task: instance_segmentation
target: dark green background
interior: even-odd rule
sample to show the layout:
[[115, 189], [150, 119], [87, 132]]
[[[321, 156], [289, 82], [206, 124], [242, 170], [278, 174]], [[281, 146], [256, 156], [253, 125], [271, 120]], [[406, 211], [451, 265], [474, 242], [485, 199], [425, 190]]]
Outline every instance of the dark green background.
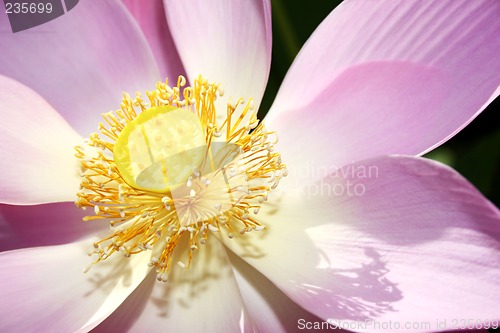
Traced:
[[[498, 98], [487, 109], [462, 131], [443, 145], [426, 155], [426, 157], [438, 160], [451, 166], [473, 183], [481, 192], [498, 206], [500, 202], [500, 175], [498, 171], [500, 158], [500, 129], [495, 120], [494, 109], [498, 109], [500, 102]], [[337, 0], [322, 0], [300, 1], [272, 0], [273, 12], [273, 57], [270, 77], [261, 109], [260, 119], [269, 108], [286, 73], [298, 51], [319, 24], [341, 1]]]

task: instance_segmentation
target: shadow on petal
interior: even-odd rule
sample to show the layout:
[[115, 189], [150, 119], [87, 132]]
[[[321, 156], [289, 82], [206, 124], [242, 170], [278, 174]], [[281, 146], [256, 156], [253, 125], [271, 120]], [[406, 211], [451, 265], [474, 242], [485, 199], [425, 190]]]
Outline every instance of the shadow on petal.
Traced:
[[[296, 331], [301, 327], [307, 328], [306, 324], [315, 327], [315, 332], [327, 332], [334, 328], [334, 326], [303, 308], [292, 300], [268, 279], [253, 267], [232, 252], [228, 252], [245, 305], [258, 332], [292, 332]], [[340, 328], [339, 331], [345, 331]]]
[[358, 268], [348, 269], [314, 268], [324, 274], [329, 275], [334, 282], [333, 288], [318, 290], [318, 287], [303, 283], [300, 286], [310, 294], [312, 298], [318, 297], [322, 300], [326, 300], [324, 306], [332, 309], [332, 314], [335, 314], [335, 319], [348, 319], [361, 321], [376, 317], [387, 312], [391, 312], [395, 311], [391, 304], [403, 298], [402, 292], [397, 288], [397, 284], [389, 280], [386, 275], [389, 271], [376, 250], [369, 248], [365, 248], [364, 251], [367, 261]]
[[180, 261], [187, 265], [188, 247], [189, 237], [184, 237], [175, 249], [167, 282], [156, 281], [156, 274], [153, 270], [135, 292], [109, 318], [96, 328], [95, 332], [123, 331], [144, 332], [170, 331], [175, 332], [219, 332], [252, 331], [252, 324], [245, 310], [224, 246], [214, 237], [209, 237], [207, 243], [199, 248], [194, 255], [190, 267], [183, 268], [176, 264]]
[[[321, 222], [315, 227], [315, 222], [301, 223], [304, 219], [313, 217], [303, 217], [295, 211], [280, 211], [278, 219], [275, 214], [263, 215], [262, 223], [266, 224], [266, 230], [238, 237], [232, 240], [224, 241], [226, 245], [242, 259], [259, 271], [292, 300], [310, 312], [324, 320], [352, 320], [361, 321], [395, 311], [392, 304], [401, 300], [403, 295], [397, 284], [386, 277], [389, 271], [383, 258], [375, 248], [365, 246], [351, 249], [355, 256], [348, 257], [342, 256], [342, 244], [313, 243], [315, 228], [321, 228]], [[337, 251], [338, 256], [331, 257]], [[289, 200], [288, 204], [296, 205]]]

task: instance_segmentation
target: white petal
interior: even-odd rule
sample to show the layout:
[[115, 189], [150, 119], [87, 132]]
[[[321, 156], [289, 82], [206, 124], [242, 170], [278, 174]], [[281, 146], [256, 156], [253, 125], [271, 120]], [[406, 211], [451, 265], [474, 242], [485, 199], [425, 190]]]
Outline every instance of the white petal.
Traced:
[[[248, 319], [245, 308], [224, 247], [218, 240], [213, 237], [204, 245], [199, 247], [189, 268], [180, 268], [179, 261], [187, 266], [187, 259], [183, 253], [175, 256], [172, 261], [172, 268], [167, 282], [156, 281], [154, 273], [148, 277], [123, 305], [105, 321], [97, 327], [96, 332], [124, 331], [135, 332], [154, 332], [161, 328], [168, 328], [172, 332], [225, 332], [230, 333], [240, 331], [241, 325], [246, 331], [252, 328], [251, 323]], [[185, 243], [177, 245], [177, 250], [184, 251], [180, 246], [187, 246]]]
[[33, 248], [0, 253], [0, 279], [2, 287], [0, 291], [0, 332], [28, 332], [43, 331], [74, 332], [78, 330], [88, 331], [114, 311], [145, 277], [149, 269], [147, 265], [149, 258], [147, 253], [126, 258], [118, 254], [95, 266], [86, 274], [82, 272], [92, 260], [86, 254], [95, 239], [88, 239], [78, 242], [64, 245]]
[[0, 125], [0, 148], [2, 155], [0, 162], [0, 182], [2, 186], [0, 193], [0, 202], [4, 203], [25, 204], [30, 204], [60, 201], [73, 201], [80, 181], [78, 174], [78, 166], [74, 146], [80, 143], [82, 139], [68, 124], [44, 99], [31, 89], [12, 79], [0, 75], [0, 107], [2, 111]]
[[229, 97], [233, 98], [234, 104], [240, 97], [246, 99], [253, 98], [256, 111], [260, 103], [266, 86], [270, 68], [271, 54], [271, 9], [269, 0], [221, 0], [213, 1], [197, 0], [188, 2], [164, 0], [169, 27], [191, 83], [201, 74], [213, 82], [221, 83], [225, 91], [224, 96], [217, 101], [217, 110], [224, 115]]

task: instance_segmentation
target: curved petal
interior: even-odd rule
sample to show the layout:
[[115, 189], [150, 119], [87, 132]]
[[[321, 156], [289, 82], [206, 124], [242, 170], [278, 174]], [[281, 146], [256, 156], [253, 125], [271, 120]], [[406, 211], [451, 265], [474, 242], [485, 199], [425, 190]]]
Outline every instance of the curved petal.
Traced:
[[[246, 308], [254, 324], [255, 332], [294, 332], [298, 330], [309, 330], [314, 329], [314, 332], [327, 332], [332, 329], [334, 329], [332, 325], [307, 311], [302, 308], [288, 297], [263, 275], [240, 258], [231, 252], [229, 255], [233, 267], [233, 271], [241, 294], [246, 306]], [[343, 331], [340, 328], [335, 331]]]
[[63, 332], [88, 331], [115, 310], [143, 279], [149, 270], [147, 263], [149, 259], [148, 254], [134, 255], [130, 259], [119, 255], [114, 255], [105, 262], [95, 265], [86, 275], [81, 271], [92, 261], [86, 254], [86, 249], [92, 248], [92, 239], [64, 245], [25, 249], [0, 253], [0, 279], [2, 287], [0, 291], [0, 332], [24, 332], [47, 331]]
[[[173, 264], [167, 283], [156, 281], [154, 271], [128, 299], [106, 320], [96, 328], [95, 332], [124, 331], [129, 332], [156, 332], [160, 326], [172, 332], [225, 332], [252, 331], [251, 322], [247, 319], [246, 312], [223, 245], [213, 237], [207, 243], [199, 248], [189, 268], [180, 268], [176, 263], [180, 260], [186, 263], [186, 258], [177, 257], [173, 259]], [[177, 249], [187, 253], [187, 249]]]
[[46, 98], [80, 134], [85, 136], [97, 129], [101, 113], [120, 108], [121, 96], [124, 90], [132, 95], [136, 92], [151, 89], [160, 78], [156, 64], [147, 42], [125, 7], [117, 0], [92, 1], [83, 0], [72, 10], [59, 18], [34, 28], [16, 34], [11, 33], [5, 12], [0, 13], [0, 45], [3, 54], [0, 60], [0, 73], [13, 78], [32, 88]]
[[78, 174], [78, 167], [77, 160], [74, 156], [74, 146], [83, 140], [46, 101], [34, 91], [16, 81], [0, 75], [0, 107], [2, 111], [0, 125], [0, 150], [2, 154], [0, 161], [0, 182], [2, 186], [0, 193], [0, 203], [29, 204], [59, 201], [73, 201], [80, 181]]
[[[500, 59], [497, 55], [500, 48], [500, 40], [496, 37], [500, 27], [500, 2], [488, 0], [469, 1], [465, 0], [426, 1], [410, 0], [381, 1], [375, 4], [368, 0], [351, 1], [347, 0], [335, 9], [316, 30], [299, 54], [286, 77], [266, 120], [270, 128], [277, 129], [282, 144], [276, 147], [283, 155], [283, 160], [292, 166], [290, 172], [305, 165], [306, 161], [319, 166], [342, 166], [351, 162], [387, 154], [420, 155], [432, 149], [450, 138], [480, 113], [489, 99], [498, 96]], [[324, 154], [325, 147], [329, 148], [330, 154]], [[302, 145], [295, 144], [298, 137]]]
[[[225, 91], [224, 100], [232, 96], [234, 102], [241, 97], [246, 99], [253, 98], [257, 110], [263, 95], [269, 74], [271, 55], [271, 9], [269, 0], [254, 0], [248, 1], [220, 0], [208, 2], [201, 0], [192, 1], [188, 4], [184, 2], [164, 0], [168, 23], [189, 78], [191, 82], [201, 74], [210, 80], [221, 83]], [[218, 108], [227, 109], [219, 98]]]
[[108, 226], [98, 221], [93, 221], [83, 222], [82, 217], [89, 214], [77, 208], [72, 201], [63, 203], [58, 203], [30, 206], [0, 205], [0, 252], [23, 248], [65, 244], [89, 237], [91, 235], [106, 230]]
[[[379, 158], [353, 164], [340, 170], [298, 192], [288, 192], [273, 210], [262, 218], [269, 230], [261, 237], [253, 236], [246, 248], [243, 242], [227, 241], [227, 245], [271, 280], [293, 300], [308, 310], [324, 319], [334, 319], [343, 328], [354, 331], [374, 331], [375, 324], [386, 325], [397, 322], [404, 331], [444, 331], [458, 328], [455, 319], [462, 318], [486, 321], [498, 320], [498, 308], [500, 273], [500, 212], [465, 180], [452, 170], [437, 163], [418, 158], [400, 157]], [[415, 322], [429, 324], [410, 327], [404, 325]], [[373, 326], [359, 326], [360, 322], [368, 322]], [[384, 326], [388, 332], [396, 329]]]
[[122, 0], [141, 28], [152, 50], [159, 68], [161, 79], [168, 78], [175, 82], [176, 78], [180, 75], [186, 75], [174, 42], [168, 27], [166, 19], [165, 12], [162, 0], [150, 0], [146, 1], [140, 0]]

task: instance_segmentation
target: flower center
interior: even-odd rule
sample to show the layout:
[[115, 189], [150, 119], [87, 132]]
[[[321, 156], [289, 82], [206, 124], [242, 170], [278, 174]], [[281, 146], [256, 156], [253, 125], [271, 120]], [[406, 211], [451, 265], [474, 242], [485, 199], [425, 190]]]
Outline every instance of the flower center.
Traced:
[[[216, 110], [215, 100], [224, 96], [220, 85], [212, 83], [201, 77], [195, 79], [193, 87], [185, 86], [186, 80], [180, 75], [174, 88], [163, 82], [157, 83], [155, 90], [146, 92], [148, 103], [137, 93], [134, 99], [125, 93], [119, 110], [103, 114], [104, 122], [99, 124], [99, 133], [92, 133], [82, 146], [76, 146], [76, 157], [80, 160], [82, 180], [75, 204], [83, 210], [90, 206], [96, 214], [84, 217], [84, 221], [100, 219], [107, 221], [112, 229], [110, 235], [94, 244], [95, 264], [118, 252], [128, 257], [144, 251], [152, 251], [150, 266], [156, 268], [158, 280], [166, 281], [176, 247], [184, 236], [189, 239], [189, 254], [187, 263], [177, 262], [180, 267], [189, 267], [194, 254], [207, 240], [210, 234], [224, 230], [229, 238], [255, 230], [259, 231], [265, 228], [256, 218], [262, 203], [267, 200], [268, 194], [287, 172], [279, 154], [272, 147], [277, 141], [276, 134], [268, 131], [258, 122], [252, 99], [246, 101], [240, 97], [235, 104], [229, 99], [226, 110]], [[218, 123], [217, 111], [226, 116]]]

